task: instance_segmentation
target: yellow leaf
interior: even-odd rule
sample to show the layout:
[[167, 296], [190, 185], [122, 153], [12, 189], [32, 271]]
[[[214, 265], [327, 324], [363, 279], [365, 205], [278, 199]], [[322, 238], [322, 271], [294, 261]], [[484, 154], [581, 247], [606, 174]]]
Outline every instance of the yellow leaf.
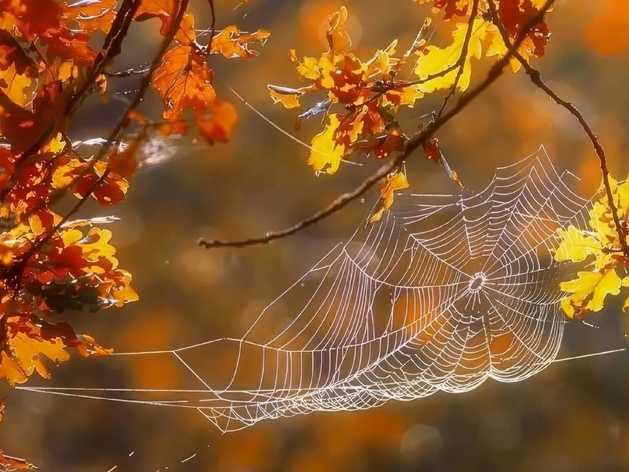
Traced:
[[[65, 350], [65, 346], [61, 339], [48, 340], [31, 338], [22, 333], [18, 333], [13, 337], [9, 338], [8, 343], [14, 355], [10, 358], [12, 362], [6, 366], [2, 366], [5, 370], [8, 366], [10, 370], [0, 371], [0, 376], [6, 376], [10, 383], [22, 383], [26, 381], [26, 378], [36, 371], [44, 378], [50, 378], [49, 372], [43, 362], [45, 358], [55, 362], [63, 362], [68, 360], [71, 355]], [[3, 355], [2, 363], [4, 364], [6, 360]]]
[[0, 354], [0, 378], [6, 378], [9, 385], [13, 387], [17, 384], [23, 383], [28, 380], [28, 376], [16, 359], [8, 354], [3, 350]]
[[378, 50], [372, 59], [365, 63], [367, 67], [366, 75], [370, 77], [377, 74], [387, 75], [392, 68], [399, 63], [399, 59], [392, 57], [395, 53], [395, 49], [398, 41], [394, 40], [385, 50]]
[[316, 58], [312, 57], [304, 57], [302, 62], [299, 61], [297, 57], [294, 49], [289, 49], [289, 56], [292, 62], [298, 64], [297, 68], [297, 72], [300, 77], [308, 79], [315, 80], [319, 77], [318, 62], [319, 62]]
[[111, 261], [113, 267], [117, 266], [118, 261], [113, 257], [117, 249], [109, 243], [113, 233], [110, 230], [97, 228], [93, 228], [88, 232], [87, 236], [76, 243], [82, 249], [84, 257], [89, 261], [97, 261], [100, 257], [105, 258]]
[[620, 217], [624, 216], [626, 218], [629, 211], [629, 175], [626, 180], [621, 184], [617, 185], [618, 201], [618, 208], [620, 211]]
[[[488, 40], [488, 44], [485, 56], [490, 57], [496, 55], [500, 58], [507, 54], [508, 50], [500, 33], [496, 26], [493, 24], [489, 24], [486, 33]], [[518, 52], [527, 60], [530, 56], [530, 45], [527, 38], [523, 41], [522, 45], [518, 48]], [[519, 71], [521, 67], [519, 60], [515, 58], [510, 58], [510, 64], [511, 68], [514, 73]]]
[[124, 304], [136, 301], [140, 298], [137, 293], [130, 285], [131, 279], [132, 279], [131, 274], [123, 270], [119, 270], [120, 277], [118, 281], [118, 285], [111, 291], [111, 295], [116, 301], [115, 305], [118, 307], [124, 306]]
[[325, 171], [329, 174], [333, 174], [338, 170], [342, 158], [344, 154], [344, 147], [337, 145], [334, 139], [334, 135], [340, 123], [337, 113], [328, 115], [329, 123], [326, 127], [323, 132], [315, 136], [312, 140], [312, 150], [309, 158], [307, 162], [317, 172]]
[[424, 95], [421, 90], [421, 86], [410, 86], [388, 91], [384, 96], [386, 100], [385, 103], [391, 103], [395, 106], [405, 105], [412, 108], [417, 100], [423, 97]]
[[614, 269], [604, 272], [589, 272], [581, 271], [577, 273], [578, 278], [567, 282], [562, 282], [560, 285], [561, 290], [572, 294], [561, 302], [562, 308], [569, 317], [573, 317], [579, 311], [586, 310], [597, 312], [601, 310], [604, 306], [604, 300], [608, 294], [615, 295], [619, 294], [622, 281]]
[[73, 158], [66, 163], [55, 168], [52, 178], [52, 184], [55, 189], [64, 189], [73, 182], [73, 181], [79, 174], [81, 169], [85, 167], [85, 164]]
[[567, 230], [559, 229], [558, 232], [562, 241], [555, 254], [555, 260], [560, 262], [564, 261], [579, 262], [584, 261], [589, 255], [601, 255], [603, 249], [599, 241], [592, 237], [584, 234], [582, 231], [571, 225]]
[[409, 184], [404, 173], [400, 172], [392, 176], [387, 176], [387, 181], [385, 185], [381, 190], [381, 206], [377, 212], [369, 219], [370, 223], [376, 222], [380, 220], [384, 213], [386, 211], [393, 205], [394, 199], [394, 193], [395, 191], [408, 188]]
[[36, 214], [32, 214], [34, 215], [29, 215], [28, 219], [30, 228], [33, 233], [34, 234], [38, 236], [44, 233], [46, 229], [43, 224], [40, 217]]
[[[321, 87], [325, 89], [331, 89], [335, 88], [335, 83], [331, 73], [337, 70], [330, 53], [324, 53], [321, 57], [318, 63], [317, 67], [319, 71], [319, 75], [320, 79]], [[330, 99], [334, 97], [332, 93]]]
[[303, 95], [304, 91], [297, 89], [272, 85], [268, 85], [269, 94], [275, 104], [280, 103], [287, 109], [296, 108], [300, 107], [301, 105], [299, 101], [300, 96]]
[[[461, 55], [468, 25], [460, 22], [453, 33], [453, 43], [445, 48], [427, 47], [428, 53], [420, 58], [414, 72], [420, 79], [437, 74], [457, 63]], [[469, 87], [471, 75], [471, 58], [480, 59], [482, 51], [482, 42], [486, 35], [489, 23], [481, 18], [474, 20], [463, 71], [457, 84], [457, 89], [462, 92]], [[449, 72], [430, 80], [420, 85], [420, 90], [425, 93], [429, 93], [439, 90], [449, 89], [454, 85], [458, 72], [458, 67]]]
[[6, 69], [0, 71], [0, 90], [4, 92], [12, 101], [21, 106], [24, 107], [30, 103], [33, 97], [31, 93], [26, 93], [32, 84], [32, 79], [24, 75], [18, 73], [16, 67], [15, 63], [11, 63]]
[[11, 264], [13, 260], [13, 249], [8, 245], [2, 242], [0, 242], [0, 264], [7, 266]]
[[61, 133], [57, 133], [54, 137], [46, 146], [47, 150], [55, 154], [59, 153], [63, 151], [66, 145], [63, 135]]

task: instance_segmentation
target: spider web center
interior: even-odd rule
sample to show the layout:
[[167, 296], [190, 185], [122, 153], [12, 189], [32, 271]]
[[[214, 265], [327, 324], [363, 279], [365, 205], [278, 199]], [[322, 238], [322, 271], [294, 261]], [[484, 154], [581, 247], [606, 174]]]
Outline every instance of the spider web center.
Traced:
[[473, 293], [480, 291], [482, 289], [487, 278], [485, 273], [481, 271], [474, 274], [470, 279], [468, 286], [469, 291]]

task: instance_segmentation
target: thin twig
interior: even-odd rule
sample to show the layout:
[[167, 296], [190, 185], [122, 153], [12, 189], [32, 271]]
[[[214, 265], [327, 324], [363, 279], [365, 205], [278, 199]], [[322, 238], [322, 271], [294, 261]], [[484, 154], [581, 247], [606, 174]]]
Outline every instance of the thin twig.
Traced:
[[[353, 191], [341, 195], [326, 207], [291, 227], [278, 231], [268, 233], [264, 236], [237, 240], [212, 240], [198, 239], [198, 245], [206, 248], [229, 247], [243, 247], [261, 244], [266, 244], [272, 241], [292, 235], [305, 228], [313, 225], [342, 209], [346, 205], [364, 194], [394, 169], [400, 165], [416, 150], [439, 129], [447, 123], [502, 75], [503, 70], [508, 64], [512, 56], [512, 51], [508, 51], [505, 55], [492, 66], [483, 81], [473, 89], [461, 96], [455, 106], [449, 111], [434, 121], [408, 141], [405, 150], [376, 172], [367, 178], [357, 187]], [[553, 4], [555, 0], [547, 0], [543, 7], [538, 12], [521, 30], [514, 43], [514, 48], [518, 48], [532, 27], [541, 21], [548, 10]]]
[[216, 22], [216, 16], [214, 0], [208, 0], [208, 3], [210, 7], [211, 15], [211, 23], [210, 40], [209, 38], [207, 49], [208, 55], [211, 54], [212, 50], [212, 44], [215, 34], [216, 28], [215, 30]]
[[462, 46], [460, 56], [455, 64], [458, 68], [454, 83], [453, 84], [441, 107], [436, 116], [441, 116], [448, 102], [455, 92], [461, 77], [464, 71], [469, 49], [469, 45], [472, 36], [474, 24], [478, 10], [479, 0], [474, 0], [472, 7], [464, 40]]
[[542, 90], [556, 103], [569, 111], [577, 120], [589, 138], [599, 160], [602, 176], [603, 183], [612, 214], [615, 227], [619, 237], [621, 247], [625, 257], [629, 257], [629, 247], [626, 232], [618, 216], [618, 210], [614, 202], [613, 193], [611, 187], [606, 155], [604, 150], [598, 138], [580, 111], [571, 103], [561, 98], [542, 80], [540, 72], [536, 69], [518, 52], [516, 47], [511, 44], [509, 37], [503, 25], [498, 16], [497, 10], [493, 0], [488, 0], [488, 4], [494, 21], [508, 50], [520, 63], [529, 77], [532, 83]]
[[113, 72], [104, 71], [103, 74], [109, 77], [118, 78], [125, 77], [129, 77], [135, 75], [142, 75], [148, 72], [149, 68], [143, 69], [139, 69], [129, 68], [129, 69]]

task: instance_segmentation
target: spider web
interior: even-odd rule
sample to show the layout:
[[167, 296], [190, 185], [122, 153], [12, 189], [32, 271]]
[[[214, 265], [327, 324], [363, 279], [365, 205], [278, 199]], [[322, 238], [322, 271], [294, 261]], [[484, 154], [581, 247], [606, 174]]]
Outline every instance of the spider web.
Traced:
[[374, 407], [391, 400], [413, 400], [441, 391], [457, 393], [473, 390], [488, 378], [515, 383], [536, 374], [555, 360], [564, 330], [564, 317], [557, 303], [563, 298], [558, 286], [566, 267], [553, 261], [552, 252], [560, 243], [556, 230], [570, 224], [585, 228], [589, 201], [574, 194], [566, 180], [576, 178], [568, 172], [558, 173], [543, 148], [515, 164], [500, 169], [486, 188], [475, 194], [432, 195], [408, 194], [397, 196], [394, 207], [377, 223], [360, 228], [348, 242], [336, 246], [299, 280], [265, 308], [241, 338], [222, 338], [171, 350], [117, 354], [121, 357], [140, 356], [168, 356], [187, 371], [197, 388], [183, 389], [131, 388], [19, 387], [26, 390], [77, 397], [195, 409], [224, 432], [238, 430], [263, 420], [321, 411], [357, 410]]

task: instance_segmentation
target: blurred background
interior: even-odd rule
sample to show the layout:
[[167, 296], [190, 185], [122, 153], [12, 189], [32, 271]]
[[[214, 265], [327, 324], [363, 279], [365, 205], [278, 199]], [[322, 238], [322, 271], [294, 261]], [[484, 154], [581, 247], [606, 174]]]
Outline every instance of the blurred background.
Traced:
[[[213, 57], [218, 95], [238, 106], [240, 122], [229, 144], [209, 146], [186, 138], [169, 162], [141, 171], [132, 182], [126, 203], [111, 208], [87, 207], [83, 215], [115, 215], [121, 219], [111, 226], [122, 267], [130, 271], [142, 300], [120, 310], [63, 315], [81, 332], [92, 334], [102, 344], [123, 352], [179, 348], [223, 336], [242, 337], [258, 313], [340, 241], [349, 238], [378, 197], [378, 190], [310, 229], [262, 248], [204, 250], [195, 245], [198, 238], [240, 238], [290, 226], [324, 206], [341, 193], [350, 190], [379, 166], [371, 157], [361, 167], [344, 164], [335, 176], [316, 176], [306, 164], [308, 150], [274, 129], [228, 90], [232, 88], [276, 125], [292, 133], [297, 112], [271, 105], [266, 84], [299, 86], [287, 49], [296, 47], [298, 56], [318, 56], [326, 47], [327, 16], [342, 4], [325, 0], [253, 0], [240, 6], [236, 0], [216, 0], [218, 29], [236, 23], [242, 30], [268, 29], [273, 34], [256, 59], [231, 61]], [[8, 410], [0, 429], [0, 444], [7, 453], [27, 458], [45, 471], [151, 471], [155, 470], [240, 472], [391, 471], [629, 471], [629, 353], [622, 353], [558, 363], [522, 383], [502, 384], [490, 380], [469, 394], [442, 394], [406, 403], [393, 403], [363, 412], [323, 413], [264, 422], [243, 431], [223, 435], [196, 411], [69, 398], [1, 388]], [[525, 75], [508, 73], [437, 134], [446, 158], [469, 189], [483, 189], [498, 166], [510, 164], [544, 146], [555, 164], [580, 176], [574, 190], [589, 198], [600, 182], [598, 163], [590, 143], [574, 119], [533, 86]], [[625, 0], [558, 0], [548, 20], [552, 36], [545, 58], [535, 62], [548, 84], [582, 111], [606, 148], [611, 174], [624, 179], [629, 171], [628, 141], [629, 5]], [[33, 378], [29, 385], [62, 386], [104, 386], [147, 385], [180, 388], [187, 374], [181, 364], [161, 359], [75, 358], [54, 370], [51, 382]], [[411, 1], [346, 0], [355, 54], [365, 60], [397, 38], [403, 51], [412, 41], [431, 8]], [[559, 358], [625, 347], [627, 324], [617, 301], [604, 313], [586, 319], [592, 325], [569, 323]], [[134, 88], [134, 78], [109, 82], [114, 99], [105, 104], [95, 99], [73, 126], [74, 139], [102, 137], [124, 107], [125, 92]], [[159, 40], [159, 21], [136, 24], [116, 69], [147, 64]], [[406, 164], [413, 192], [455, 192], [442, 168], [417, 153]], [[436, 109], [438, 99], [419, 102], [404, 124], [410, 134], [421, 125], [419, 117]], [[209, 8], [206, 1], [192, 2], [198, 28], [209, 25]], [[303, 123], [296, 137], [307, 142], [323, 128], [318, 120]], [[453, 26], [436, 18], [434, 43], [446, 45]], [[225, 362], [220, 353], [204, 360], [208, 373]], [[158, 119], [159, 109], [154, 96], [143, 105], [146, 113]], [[483, 78], [488, 62], [473, 67], [473, 83]]]

